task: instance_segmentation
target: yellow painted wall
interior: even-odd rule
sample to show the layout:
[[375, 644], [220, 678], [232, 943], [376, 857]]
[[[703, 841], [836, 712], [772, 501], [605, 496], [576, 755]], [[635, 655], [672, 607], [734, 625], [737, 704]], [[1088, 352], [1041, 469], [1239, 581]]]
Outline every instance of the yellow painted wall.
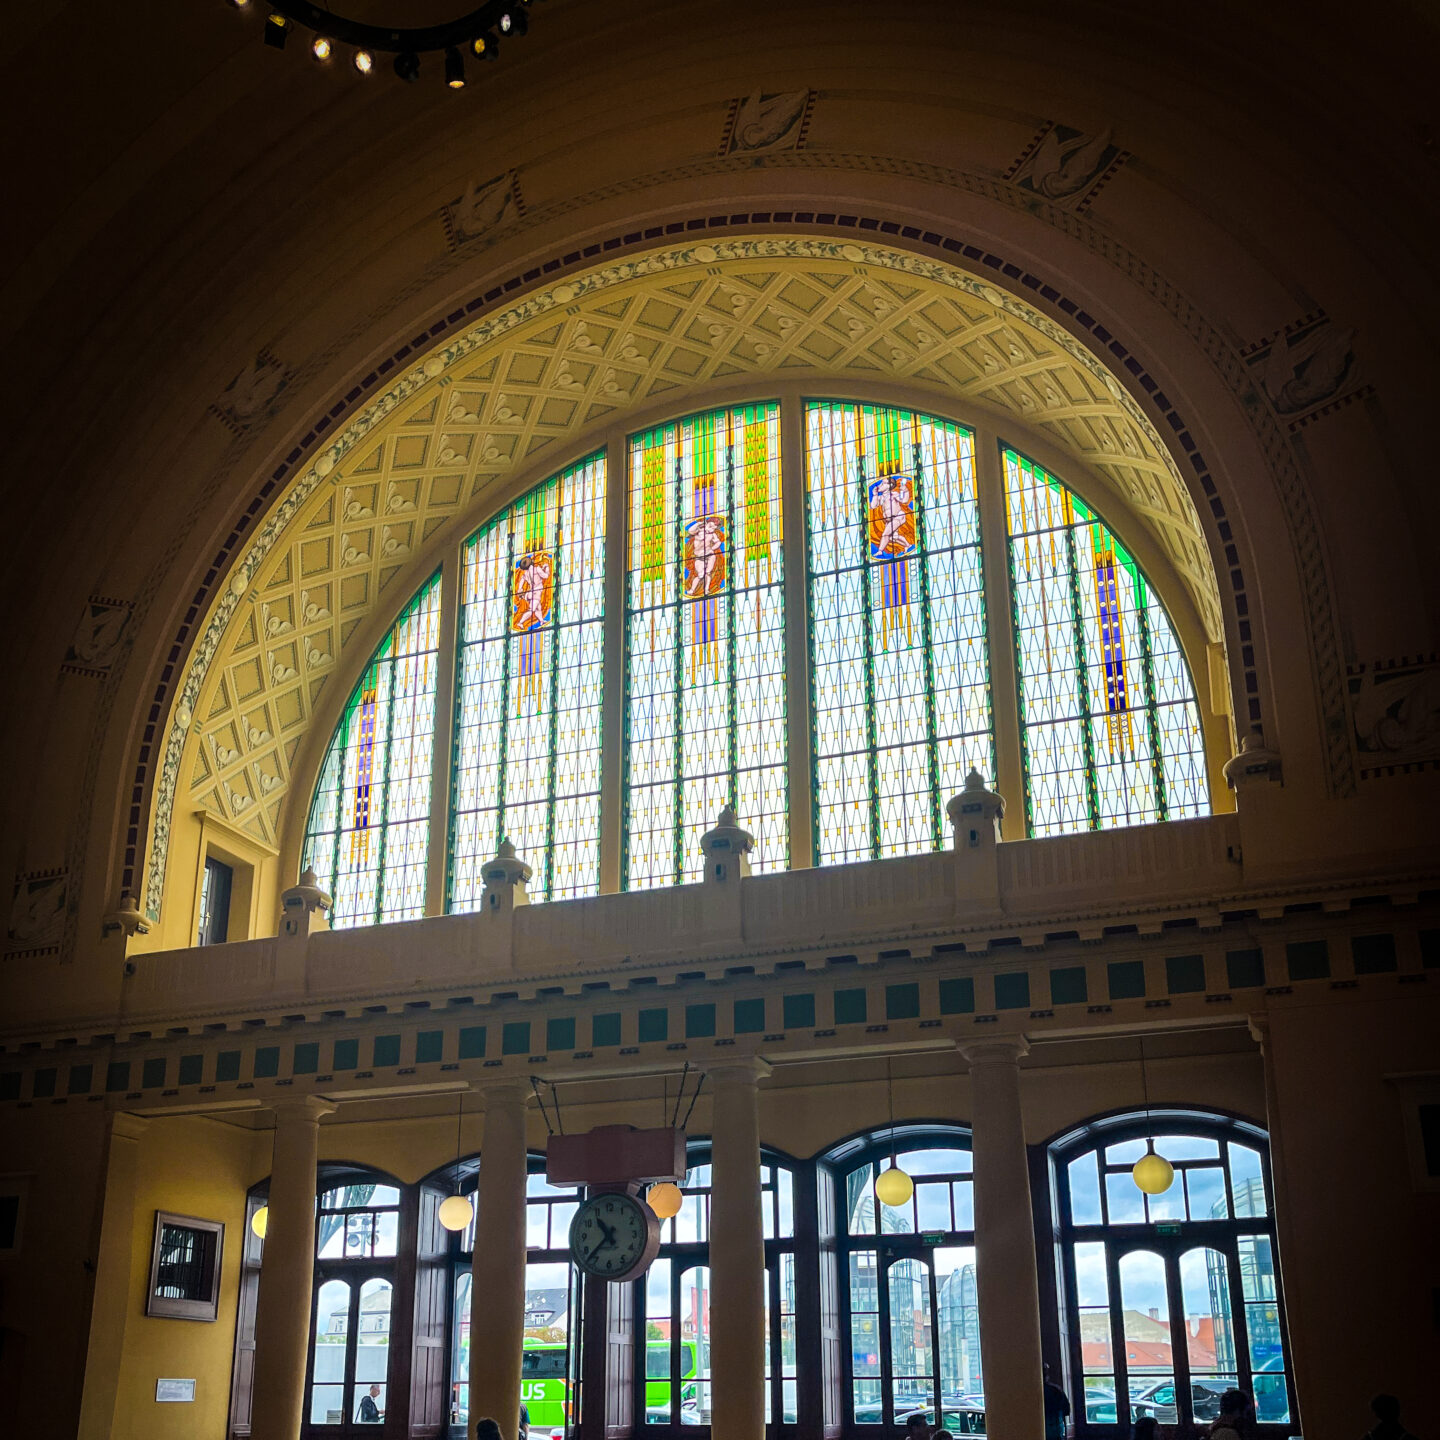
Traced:
[[1282, 1162], [1276, 1179], [1282, 1207], [1281, 1260], [1307, 1437], [1345, 1436], [1367, 1430], [1369, 1396], [1384, 1390], [1402, 1397], [1407, 1427], [1420, 1436], [1440, 1434], [1440, 1343], [1434, 1307], [1440, 1288], [1440, 1190], [1418, 1190], [1406, 1160], [1401, 1090], [1392, 1077], [1440, 1070], [1440, 1000], [1430, 986], [1413, 986], [1386, 1002], [1361, 1006], [1348, 1013], [1322, 1007], [1297, 1007], [1272, 1018]]
[[[141, 1141], [140, 1173], [133, 1230], [134, 1268], [113, 1440], [222, 1440], [227, 1421], [245, 1201], [254, 1137], [250, 1131], [200, 1116], [153, 1120]], [[215, 1323], [148, 1317], [144, 1314], [157, 1209], [225, 1223], [219, 1315]], [[195, 1404], [155, 1403], [155, 1381], [161, 1377], [197, 1379]]]

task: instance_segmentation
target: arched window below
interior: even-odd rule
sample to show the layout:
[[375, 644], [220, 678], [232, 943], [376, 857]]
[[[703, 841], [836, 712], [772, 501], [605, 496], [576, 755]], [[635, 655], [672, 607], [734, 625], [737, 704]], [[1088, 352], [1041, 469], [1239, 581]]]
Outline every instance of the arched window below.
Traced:
[[[1094, 1123], [1052, 1147], [1059, 1243], [1057, 1269], [1068, 1340], [1068, 1385], [1077, 1433], [1123, 1433], [1140, 1415], [1153, 1415], [1162, 1426], [1206, 1425], [1216, 1417], [1222, 1392], [1236, 1386], [1253, 1395], [1261, 1427], [1288, 1425], [1292, 1387], [1275, 1259], [1275, 1235], [1266, 1138], [1258, 1128], [1228, 1119], [1175, 1111], [1154, 1111], [1151, 1117], [1121, 1116]], [[1131, 1173], [1153, 1135], [1156, 1151], [1174, 1166], [1174, 1182], [1160, 1195], [1142, 1194]]]
[[[839, 1219], [837, 1240], [842, 1308], [844, 1412], [857, 1434], [889, 1432], [917, 1413], [957, 1435], [984, 1433], [983, 1370], [979, 1336], [970, 1134], [955, 1126], [904, 1125], [838, 1148], [830, 1156], [837, 1189]], [[876, 1193], [876, 1182], [893, 1155], [914, 1183], [913, 1194], [901, 1205], [884, 1204]]]

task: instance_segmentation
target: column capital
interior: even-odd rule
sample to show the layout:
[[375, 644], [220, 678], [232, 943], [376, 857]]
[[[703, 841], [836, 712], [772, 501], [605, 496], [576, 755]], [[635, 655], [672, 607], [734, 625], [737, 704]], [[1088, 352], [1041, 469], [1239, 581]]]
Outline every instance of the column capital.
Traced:
[[498, 1077], [493, 1080], [470, 1081], [470, 1091], [479, 1097], [485, 1110], [490, 1110], [492, 1106], [518, 1103], [522, 1108], [532, 1098], [533, 1089], [528, 1076], [511, 1075]]
[[111, 1118], [111, 1133], [114, 1138], [137, 1141], [146, 1133], [150, 1124], [149, 1119], [122, 1111], [116, 1111]]
[[301, 1123], [316, 1123], [325, 1116], [335, 1113], [338, 1107], [335, 1103], [314, 1095], [283, 1098], [270, 1103], [269, 1108], [275, 1113], [277, 1126]]
[[1247, 1017], [1248, 1030], [1251, 1037], [1263, 1052], [1269, 1043], [1271, 1024], [1269, 1015], [1257, 1015], [1253, 1014]]
[[745, 1056], [717, 1060], [704, 1066], [704, 1073], [715, 1087], [743, 1084], [755, 1085], [770, 1076], [773, 1068], [769, 1062], [758, 1056]]
[[1023, 1035], [989, 1037], [979, 1040], [957, 1043], [957, 1049], [973, 1070], [978, 1065], [1003, 1063], [1014, 1064], [1030, 1051], [1028, 1039]]

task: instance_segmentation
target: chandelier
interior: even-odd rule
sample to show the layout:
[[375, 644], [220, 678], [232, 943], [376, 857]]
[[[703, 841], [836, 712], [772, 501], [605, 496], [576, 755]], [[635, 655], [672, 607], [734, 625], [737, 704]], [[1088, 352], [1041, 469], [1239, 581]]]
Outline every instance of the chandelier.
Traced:
[[395, 75], [408, 83], [420, 77], [422, 55], [442, 54], [445, 85], [454, 91], [466, 88], [465, 57], [489, 62], [497, 59], [502, 41], [527, 34], [529, 0], [490, 0], [457, 19], [423, 27], [392, 28], [349, 19], [308, 0], [269, 0], [268, 4], [256, 5], [250, 0], [225, 0], [232, 9], [246, 14], [256, 9], [266, 13], [263, 34], [265, 45], [283, 51], [293, 32], [309, 32], [309, 52], [316, 63], [326, 65], [345, 53], [356, 73], [367, 77], [375, 70], [379, 56], [391, 56]]

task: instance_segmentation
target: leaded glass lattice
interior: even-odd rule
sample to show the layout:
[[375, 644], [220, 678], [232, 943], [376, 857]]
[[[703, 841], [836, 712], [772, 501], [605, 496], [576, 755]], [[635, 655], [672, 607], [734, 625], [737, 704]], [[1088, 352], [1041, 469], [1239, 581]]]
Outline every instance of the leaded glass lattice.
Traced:
[[959, 790], [972, 765], [989, 779], [995, 773], [979, 520], [972, 433], [955, 424], [895, 408], [814, 401], [806, 406], [806, 509], [808, 524], [816, 864], [844, 863], [942, 848], [945, 799]]
[[534, 871], [528, 892], [536, 901], [590, 895], [598, 890], [606, 461], [598, 454], [536, 487], [473, 535], [464, 547], [457, 649], [456, 756], [449, 864], [449, 910], [459, 912], [477, 909], [483, 887], [479, 870], [507, 837]]
[[629, 556], [626, 598], [626, 722], [623, 884], [632, 890], [699, 879], [704, 865], [699, 839], [728, 802], [757, 841], [750, 861], [755, 872], [784, 869], [788, 863], [783, 555], [781, 527], [779, 405], [772, 403], [699, 414], [632, 437], [629, 447]]
[[438, 572], [410, 603], [371, 660], [350, 698], [325, 756], [311, 808], [304, 847], [305, 864], [315, 871], [319, 886], [332, 896], [331, 924], [337, 928], [421, 917], [425, 904], [441, 590]]
[[1009, 554], [1029, 834], [1043, 836], [1205, 815], [1210, 811], [1202, 731], [1191, 676], [1167, 613], [1134, 561], [1110, 530], [1060, 481], [1012, 450], [1003, 452], [1006, 483]]

